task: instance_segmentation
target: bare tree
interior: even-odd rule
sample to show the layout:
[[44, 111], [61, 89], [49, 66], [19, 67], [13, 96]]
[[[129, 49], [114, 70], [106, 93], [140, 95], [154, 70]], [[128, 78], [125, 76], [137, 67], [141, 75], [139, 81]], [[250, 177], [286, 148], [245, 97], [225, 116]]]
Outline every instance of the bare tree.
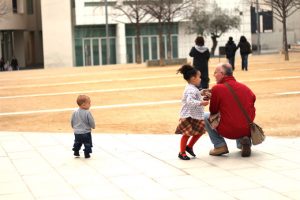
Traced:
[[210, 13], [209, 18], [209, 26], [207, 32], [209, 32], [210, 35], [213, 43], [213, 45], [211, 49], [211, 54], [214, 55], [216, 47], [217, 47], [218, 43], [217, 38], [221, 37], [223, 34], [230, 30], [235, 28], [239, 28], [240, 24], [240, 18], [237, 16], [231, 16], [225, 13], [225, 11], [221, 9], [222, 8], [216, 6], [214, 9], [214, 13]]
[[191, 23], [190, 23], [188, 28], [188, 32], [192, 33], [196, 33], [200, 35], [205, 35], [205, 30], [208, 28], [209, 24], [209, 16], [207, 12], [205, 10], [195, 9], [192, 13], [190, 19], [191, 19]]
[[171, 58], [171, 33], [172, 27], [171, 27], [173, 23], [175, 18], [177, 19], [175, 20], [183, 19], [185, 15], [184, 13], [194, 0], [149, 0], [146, 2], [148, 2], [146, 6], [145, 7], [146, 12], [152, 16], [152, 18], [157, 20], [158, 25], [159, 47], [159, 54], [160, 66], [164, 65], [165, 57], [164, 46], [163, 35], [163, 31], [164, 27], [166, 27], [168, 31], [168, 35], [167, 39], [168, 43], [167, 47], [168, 53], [168, 58]]
[[158, 23], [158, 27], [159, 45], [159, 62], [160, 66], [163, 66], [165, 62], [164, 46], [163, 37], [163, 27], [164, 23], [166, 20], [166, 11], [165, 0], [149, 0], [147, 4], [144, 9], [149, 14], [155, 19], [156, 19]]
[[276, 19], [283, 24], [283, 49], [285, 56], [285, 60], [289, 60], [288, 46], [287, 39], [287, 29], [286, 24], [288, 16], [289, 17], [293, 14], [299, 9], [300, 5], [300, 1], [298, 0], [263, 0], [263, 4], [268, 6], [272, 8], [275, 20]]
[[186, 18], [187, 14], [186, 16], [185, 13], [188, 12], [192, 5], [193, 1], [194, 0], [165, 0], [166, 12], [165, 21], [166, 19], [167, 31], [167, 35], [168, 33], [167, 40], [167, 58], [170, 59], [172, 58], [172, 42], [171, 37], [172, 27], [174, 20], [179, 21]]
[[189, 28], [189, 32], [194, 32], [201, 35], [208, 36], [208, 35], [212, 38], [213, 45], [211, 49], [211, 54], [214, 55], [215, 50], [218, 44], [217, 38], [221, 37], [222, 35], [231, 29], [238, 28], [240, 24], [240, 18], [237, 16], [231, 16], [226, 13], [227, 12], [216, 5], [215, 5], [212, 12], [206, 12], [204, 8], [200, 9], [195, 9], [191, 16], [191, 24]]
[[131, 23], [135, 24], [136, 36], [135, 45], [136, 59], [136, 63], [140, 64], [142, 62], [141, 57], [141, 24], [142, 20], [146, 17], [147, 13], [146, 12], [143, 8], [145, 6], [146, 2], [145, 0], [123, 0], [121, 3], [116, 5], [115, 8], [116, 9], [120, 10], [128, 19]]

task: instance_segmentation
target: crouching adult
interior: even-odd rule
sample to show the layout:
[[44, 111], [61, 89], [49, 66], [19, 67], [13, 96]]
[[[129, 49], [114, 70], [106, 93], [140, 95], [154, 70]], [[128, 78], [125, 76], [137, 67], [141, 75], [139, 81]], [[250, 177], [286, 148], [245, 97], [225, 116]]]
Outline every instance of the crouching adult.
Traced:
[[[216, 68], [214, 74], [217, 84], [212, 88], [211, 92], [210, 107], [209, 106], [210, 114], [206, 113], [205, 120], [206, 128], [210, 138], [214, 146], [214, 149], [210, 150], [209, 154], [213, 156], [218, 156], [229, 153], [227, 145], [224, 138], [231, 139], [235, 139], [237, 143], [237, 148], [241, 149], [241, 157], [249, 157], [251, 153], [250, 126], [236, 101], [232, 93], [226, 85], [227, 83], [236, 94], [243, 107], [244, 107], [250, 118], [253, 121], [255, 117], [255, 109], [254, 105], [256, 98], [255, 94], [245, 85], [241, 83], [237, 82], [233, 75], [232, 66], [228, 63], [226, 64], [219, 64]], [[208, 119], [209, 119], [209, 114], [213, 115], [219, 113], [220, 115], [220, 122], [216, 128], [211, 127]]]

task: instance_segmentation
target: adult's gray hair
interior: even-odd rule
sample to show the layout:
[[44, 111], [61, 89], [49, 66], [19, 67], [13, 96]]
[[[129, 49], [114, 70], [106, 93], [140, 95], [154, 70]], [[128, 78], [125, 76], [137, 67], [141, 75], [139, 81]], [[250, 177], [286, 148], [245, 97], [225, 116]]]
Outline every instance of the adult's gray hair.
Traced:
[[221, 65], [224, 72], [224, 75], [228, 76], [232, 76], [233, 74], [233, 70], [231, 64], [227, 63], [224, 63]]

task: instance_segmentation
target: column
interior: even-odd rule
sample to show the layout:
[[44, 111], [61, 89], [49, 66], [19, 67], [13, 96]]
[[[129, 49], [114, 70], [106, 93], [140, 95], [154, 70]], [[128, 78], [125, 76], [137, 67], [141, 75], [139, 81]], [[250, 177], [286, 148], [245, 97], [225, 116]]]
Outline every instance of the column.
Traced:
[[54, 67], [70, 67], [74, 66], [73, 57], [73, 49], [72, 30], [71, 7], [71, 0], [60, 1], [62, 0], [53, 0], [49, 1], [43, 0], [41, 1], [42, 19], [43, 41], [44, 55], [44, 64], [45, 68]]
[[125, 28], [125, 24], [123, 23], [118, 23], [117, 25], [116, 42], [116, 50], [117, 64], [125, 64], [127, 63], [126, 56], [126, 39]]

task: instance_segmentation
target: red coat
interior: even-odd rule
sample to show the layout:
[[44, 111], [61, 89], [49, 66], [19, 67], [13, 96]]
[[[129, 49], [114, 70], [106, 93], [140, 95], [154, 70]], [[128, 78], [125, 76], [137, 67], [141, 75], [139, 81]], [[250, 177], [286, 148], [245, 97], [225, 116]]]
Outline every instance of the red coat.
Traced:
[[217, 128], [218, 133], [222, 136], [226, 138], [232, 139], [236, 139], [240, 138], [244, 136], [250, 136], [250, 128], [248, 123], [246, 119], [228, 88], [222, 83], [227, 82], [233, 89], [236, 93], [241, 103], [249, 115], [250, 119], [253, 121], [255, 117], [255, 109], [254, 105], [256, 97], [252, 91], [245, 85], [241, 83], [237, 82], [233, 76], [229, 76], [223, 78], [222, 82], [216, 85], [212, 89], [212, 94], [210, 102], [210, 113], [213, 114], [220, 112], [221, 118], [219, 125]]

